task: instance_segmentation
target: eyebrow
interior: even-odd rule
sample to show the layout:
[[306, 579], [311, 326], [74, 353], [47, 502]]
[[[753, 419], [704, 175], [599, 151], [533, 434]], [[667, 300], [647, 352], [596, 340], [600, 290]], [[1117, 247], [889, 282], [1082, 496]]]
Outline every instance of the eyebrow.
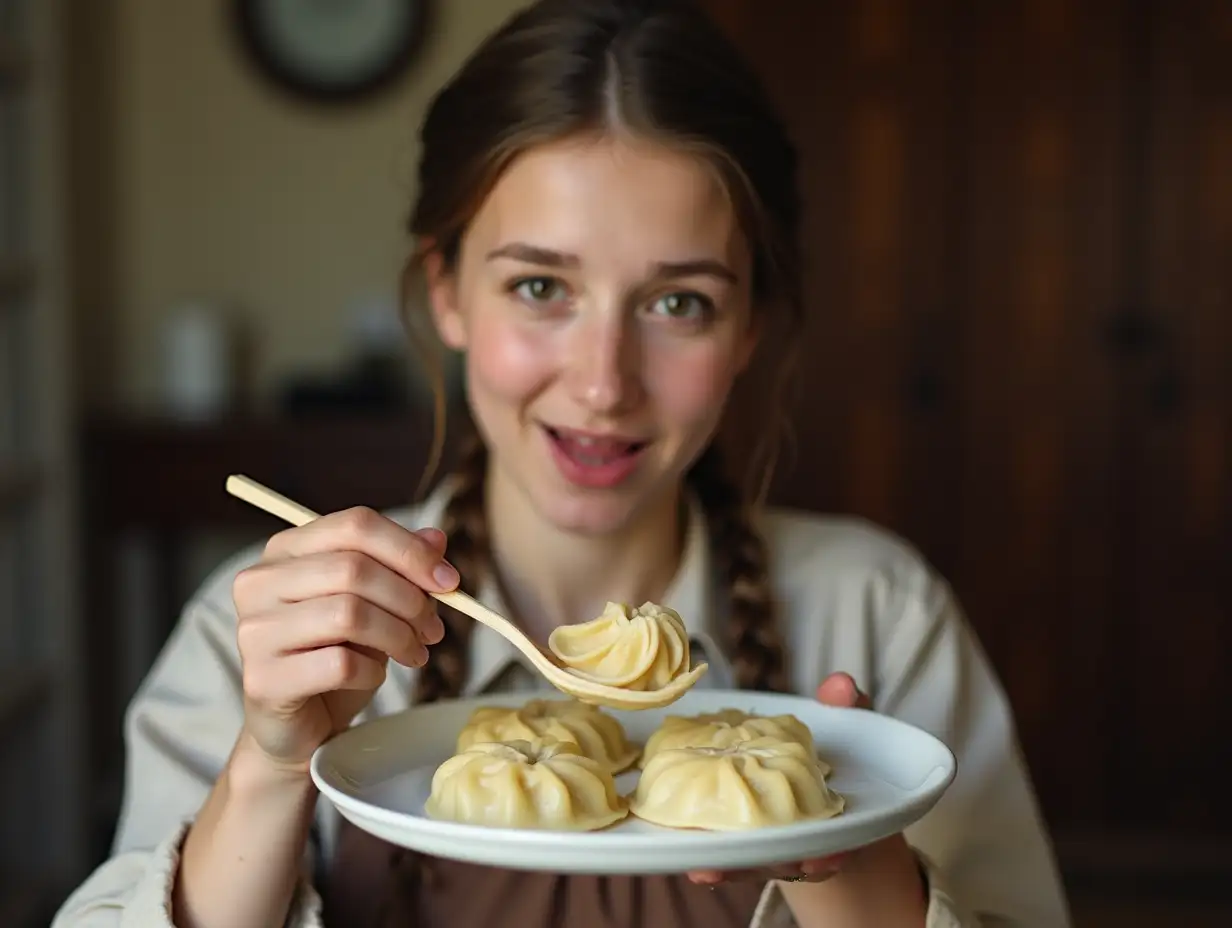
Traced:
[[[566, 269], [576, 269], [582, 265], [579, 256], [525, 243], [515, 242], [498, 247], [487, 254], [487, 261], [507, 258], [547, 267]], [[740, 281], [735, 272], [725, 264], [713, 259], [697, 259], [675, 262], [657, 262], [654, 267], [655, 277], [670, 278], [693, 276], [711, 276], [736, 285]]]

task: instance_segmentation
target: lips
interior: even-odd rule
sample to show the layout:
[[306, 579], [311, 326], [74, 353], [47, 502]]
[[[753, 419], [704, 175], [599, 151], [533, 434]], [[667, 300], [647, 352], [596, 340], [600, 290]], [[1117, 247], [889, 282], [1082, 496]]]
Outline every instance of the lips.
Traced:
[[544, 426], [544, 432], [548, 440], [552, 454], [563, 476], [572, 483], [589, 488], [613, 488], [632, 475], [637, 468], [649, 441], [627, 436], [591, 433], [568, 429]]
[[564, 429], [547, 427], [548, 433], [563, 451], [580, 463], [592, 466], [603, 466], [621, 457], [635, 453], [645, 447], [648, 442], [617, 436], [604, 436]]

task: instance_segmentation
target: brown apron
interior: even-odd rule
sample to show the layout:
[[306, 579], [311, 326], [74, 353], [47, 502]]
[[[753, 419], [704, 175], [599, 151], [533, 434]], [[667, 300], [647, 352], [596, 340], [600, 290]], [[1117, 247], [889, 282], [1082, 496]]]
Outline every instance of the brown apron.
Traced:
[[337, 846], [322, 889], [326, 928], [748, 928], [763, 888], [758, 882], [734, 882], [712, 888], [693, 884], [683, 875], [634, 877], [568, 876], [497, 869], [424, 856], [386, 843], [340, 818]]

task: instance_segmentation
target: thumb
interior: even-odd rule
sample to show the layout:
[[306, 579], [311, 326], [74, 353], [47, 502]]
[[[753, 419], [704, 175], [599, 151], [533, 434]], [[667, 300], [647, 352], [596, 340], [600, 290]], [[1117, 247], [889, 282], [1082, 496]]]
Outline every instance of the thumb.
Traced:
[[872, 708], [871, 701], [868, 696], [860, 691], [854, 679], [848, 674], [840, 672], [829, 675], [817, 689], [817, 700], [823, 704], [843, 708], [857, 707], [862, 708]]

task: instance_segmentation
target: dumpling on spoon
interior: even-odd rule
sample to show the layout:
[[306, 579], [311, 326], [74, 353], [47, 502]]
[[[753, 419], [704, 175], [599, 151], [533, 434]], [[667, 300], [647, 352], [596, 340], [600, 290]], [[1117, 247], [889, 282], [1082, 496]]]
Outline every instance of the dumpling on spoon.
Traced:
[[610, 601], [597, 619], [582, 624], [557, 627], [549, 636], [548, 647], [563, 665], [579, 676], [597, 683], [629, 690], [647, 691], [660, 689], [690, 670], [690, 644], [683, 620], [674, 610], [648, 602], [637, 608]]

